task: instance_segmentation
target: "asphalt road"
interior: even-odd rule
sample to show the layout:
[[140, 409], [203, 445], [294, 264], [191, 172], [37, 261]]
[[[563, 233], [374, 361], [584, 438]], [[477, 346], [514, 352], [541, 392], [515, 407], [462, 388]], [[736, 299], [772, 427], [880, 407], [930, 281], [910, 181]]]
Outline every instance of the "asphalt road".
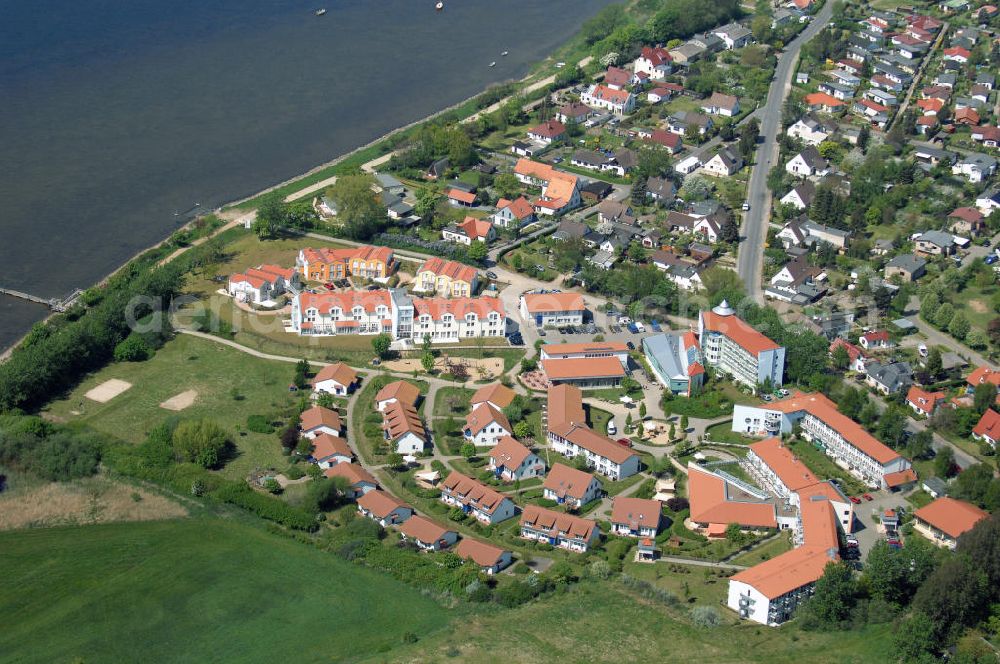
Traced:
[[741, 231], [742, 240], [738, 251], [737, 270], [744, 282], [748, 293], [755, 300], [762, 303], [761, 277], [763, 250], [767, 235], [767, 226], [770, 213], [770, 193], [767, 188], [767, 174], [778, 157], [778, 133], [781, 128], [781, 115], [784, 102], [789, 92], [796, 64], [802, 45], [816, 35], [829, 21], [832, 15], [832, 2], [827, 2], [810, 23], [785, 49], [779, 56], [776, 71], [765, 103], [759, 110], [762, 140], [758, 145], [754, 167], [751, 174], [748, 190], [749, 211], [745, 214]]

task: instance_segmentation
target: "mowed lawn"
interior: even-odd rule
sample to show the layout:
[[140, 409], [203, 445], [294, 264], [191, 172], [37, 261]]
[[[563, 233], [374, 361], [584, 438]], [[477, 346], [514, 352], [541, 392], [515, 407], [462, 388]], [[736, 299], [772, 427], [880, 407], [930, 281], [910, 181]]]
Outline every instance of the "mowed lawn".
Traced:
[[687, 609], [672, 609], [636, 600], [617, 589], [613, 581], [600, 584], [584, 583], [569, 592], [538, 601], [521, 608], [492, 615], [473, 616], [466, 621], [458, 622], [424, 640], [370, 661], [413, 662], [452, 661], [507, 664], [525, 662], [568, 662], [586, 664], [594, 662], [648, 662], [661, 661], [710, 663], [765, 662], [773, 664], [857, 664], [893, 661], [890, 624], [869, 626], [855, 631], [823, 633], [802, 631], [795, 626], [774, 629], [750, 623], [707, 629], [696, 628], [684, 618], [678, 619]]
[[[152, 359], [138, 363], [113, 363], [85, 380], [65, 398], [53, 402], [47, 411], [64, 421], [82, 421], [94, 428], [128, 442], [140, 443], [150, 430], [172, 415], [182, 418], [211, 418], [229, 432], [239, 451], [238, 456], [229, 462], [222, 471], [227, 476], [242, 478], [255, 467], [287, 467], [287, 459], [282, 457], [277, 434], [261, 434], [246, 431], [247, 417], [258, 414], [277, 419], [300, 397], [287, 391], [294, 374], [294, 364], [260, 359], [210, 341], [185, 335], [179, 335], [159, 350]], [[114, 377], [132, 383], [131, 388], [103, 404], [86, 398], [85, 392]], [[177, 412], [161, 408], [159, 404], [187, 390], [196, 390], [198, 394], [193, 405]]]
[[244, 525], [208, 518], [198, 519], [0, 532], [0, 566], [4, 577], [0, 589], [0, 612], [4, 617], [0, 638], [0, 659], [13, 662], [276, 662], [353, 661], [401, 645], [405, 631], [421, 636], [446, 624], [450, 612], [411, 588], [303, 544]]

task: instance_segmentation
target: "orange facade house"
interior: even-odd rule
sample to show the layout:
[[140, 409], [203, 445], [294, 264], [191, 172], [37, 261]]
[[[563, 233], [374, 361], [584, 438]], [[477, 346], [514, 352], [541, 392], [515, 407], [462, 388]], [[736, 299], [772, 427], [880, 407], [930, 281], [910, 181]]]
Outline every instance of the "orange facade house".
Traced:
[[381, 280], [387, 279], [393, 269], [395, 257], [391, 248], [378, 246], [364, 245], [359, 247], [338, 249], [324, 248], [317, 249], [307, 248], [301, 249], [295, 265], [304, 279], [317, 281], [330, 281], [354, 277]]

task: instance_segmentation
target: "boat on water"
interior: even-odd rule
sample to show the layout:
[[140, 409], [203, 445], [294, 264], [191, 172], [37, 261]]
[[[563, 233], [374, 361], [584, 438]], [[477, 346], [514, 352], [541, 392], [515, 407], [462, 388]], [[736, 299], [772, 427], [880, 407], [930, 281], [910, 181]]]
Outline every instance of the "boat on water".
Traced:
[[315, 15], [317, 16], [321, 16], [325, 15], [327, 11], [324, 7], [315, 11]]
[[510, 51], [504, 50], [501, 54], [502, 57], [506, 57]]
[[496, 66], [496, 61], [492, 61], [489, 65], [491, 68]]
[[444, 7], [444, 2], [440, 1], [436, 3], [435, 8], [437, 11], [441, 11]]

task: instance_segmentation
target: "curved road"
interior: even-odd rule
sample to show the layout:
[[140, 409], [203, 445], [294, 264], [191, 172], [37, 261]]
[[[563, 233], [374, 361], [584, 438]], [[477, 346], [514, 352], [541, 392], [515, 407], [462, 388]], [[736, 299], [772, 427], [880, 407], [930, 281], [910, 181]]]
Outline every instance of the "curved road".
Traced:
[[748, 188], [747, 199], [751, 206], [749, 211], [745, 214], [741, 231], [742, 240], [738, 251], [737, 270], [744, 283], [748, 293], [755, 301], [762, 302], [761, 275], [764, 244], [766, 240], [771, 197], [767, 187], [767, 174], [778, 157], [777, 137], [781, 127], [781, 114], [784, 103], [790, 89], [795, 68], [802, 45], [815, 36], [827, 25], [832, 15], [833, 0], [828, 0], [822, 9], [815, 15], [810, 23], [785, 49], [779, 56], [775, 74], [764, 106], [759, 109], [762, 141], [758, 146]]

